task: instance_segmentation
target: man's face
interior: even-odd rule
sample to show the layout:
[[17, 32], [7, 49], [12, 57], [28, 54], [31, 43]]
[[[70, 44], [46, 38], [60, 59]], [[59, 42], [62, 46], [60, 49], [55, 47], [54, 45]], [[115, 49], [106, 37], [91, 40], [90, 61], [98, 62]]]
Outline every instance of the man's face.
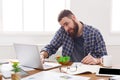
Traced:
[[63, 19], [59, 22], [61, 26], [65, 29], [65, 31], [69, 33], [69, 37], [70, 36], [73, 38], [77, 36], [78, 30], [78, 24], [72, 19], [67, 17], [63, 17], [65, 18], [61, 18]]

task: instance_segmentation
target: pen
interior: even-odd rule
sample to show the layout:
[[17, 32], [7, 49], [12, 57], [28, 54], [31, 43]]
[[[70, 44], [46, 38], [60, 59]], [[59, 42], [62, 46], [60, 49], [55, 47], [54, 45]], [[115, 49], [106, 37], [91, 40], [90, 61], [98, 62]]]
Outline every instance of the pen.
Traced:
[[89, 55], [91, 55], [90, 51], [88, 54]]

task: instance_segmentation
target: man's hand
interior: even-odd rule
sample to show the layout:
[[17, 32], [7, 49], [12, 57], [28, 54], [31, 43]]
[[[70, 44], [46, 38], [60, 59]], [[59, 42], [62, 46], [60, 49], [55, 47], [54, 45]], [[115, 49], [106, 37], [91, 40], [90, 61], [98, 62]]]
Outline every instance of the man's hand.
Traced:
[[42, 60], [40, 60], [43, 64], [45, 62], [45, 58], [49, 57], [48, 56], [48, 53], [46, 51], [42, 51], [40, 54], [40, 59]]
[[95, 58], [89, 54], [87, 56], [83, 58], [81, 62], [85, 64], [92, 64], [92, 65], [96, 64], [100, 64], [101, 63], [101, 59], [99, 58]]
[[41, 53], [40, 56], [40, 60], [43, 64], [45, 61], [45, 59], [43, 55]]

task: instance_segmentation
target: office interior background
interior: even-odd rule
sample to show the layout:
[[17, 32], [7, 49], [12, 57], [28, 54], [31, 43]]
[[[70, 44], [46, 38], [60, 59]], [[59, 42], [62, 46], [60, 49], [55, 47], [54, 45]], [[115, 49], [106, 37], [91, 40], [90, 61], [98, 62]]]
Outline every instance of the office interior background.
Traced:
[[[120, 2], [119, 0], [58, 0], [60, 1], [56, 0], [0, 0], [0, 59], [11, 59], [16, 58], [15, 52], [13, 47], [13, 43], [18, 43], [33, 44], [38, 45], [40, 51], [40, 49], [44, 46], [49, 43], [52, 38], [53, 37], [55, 32], [60, 26], [57, 21], [57, 17], [59, 13], [62, 9], [68, 9], [72, 10], [79, 20], [85, 22], [83, 23], [91, 25], [93, 26], [100, 30], [103, 36], [106, 43], [107, 51], [109, 55], [112, 55], [113, 63], [114, 64], [120, 64], [120, 62], [118, 62], [120, 54], [120, 22], [117, 21], [120, 21], [120, 4], [119, 6]], [[57, 55], [60, 55], [61, 53], [61, 49], [59, 49], [57, 53]], [[50, 59], [54, 59], [52, 56]]]

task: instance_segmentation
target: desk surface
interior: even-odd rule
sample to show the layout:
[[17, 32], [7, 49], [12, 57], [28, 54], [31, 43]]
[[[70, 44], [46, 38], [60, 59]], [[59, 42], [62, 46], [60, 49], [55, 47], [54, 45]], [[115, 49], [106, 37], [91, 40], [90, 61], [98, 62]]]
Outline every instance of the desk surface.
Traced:
[[[105, 77], [104, 75], [104, 77], [100, 76], [96, 76], [95, 74], [87, 73], [83, 73], [85, 74], [80, 74], [78, 75], [83, 76], [90, 77], [90, 80], [109, 80], [109, 77]], [[39, 70], [35, 70], [27, 72], [31, 75], [36, 73], [41, 71]], [[59, 69], [60, 68], [56, 68], [51, 70], [50, 71], [60, 72]]]
[[[96, 76], [95, 74], [89, 73], [83, 73], [85, 74], [80, 74], [77, 76], [81, 76], [90, 77], [90, 80], [109, 80], [109, 77], [101, 76]], [[27, 72], [29, 73], [27, 74], [31, 75], [42, 71], [40, 70], [32, 70]], [[60, 73], [60, 68], [53, 68], [55, 69], [51, 69], [50, 71], [54, 71]], [[69, 65], [65, 65], [67, 66], [71, 65], [71, 62]], [[8, 79], [4, 79], [2, 80], [6, 80]], [[62, 67], [64, 67], [63, 65]], [[9, 78], [8, 80], [10, 80]]]
[[[83, 74], [79, 74], [79, 76], [91, 77], [90, 78], [90, 80], [109, 80], [109, 77], [103, 76], [96, 76], [95, 74], [89, 73], [85, 73]], [[41, 71], [42, 70], [34, 70], [32, 71], [27, 72], [31, 75]], [[50, 71], [60, 72], [59, 68], [53, 68], [55, 69], [51, 69]], [[62, 67], [64, 67], [63, 65]], [[69, 65], [70, 65], [70, 64], [69, 63]]]

